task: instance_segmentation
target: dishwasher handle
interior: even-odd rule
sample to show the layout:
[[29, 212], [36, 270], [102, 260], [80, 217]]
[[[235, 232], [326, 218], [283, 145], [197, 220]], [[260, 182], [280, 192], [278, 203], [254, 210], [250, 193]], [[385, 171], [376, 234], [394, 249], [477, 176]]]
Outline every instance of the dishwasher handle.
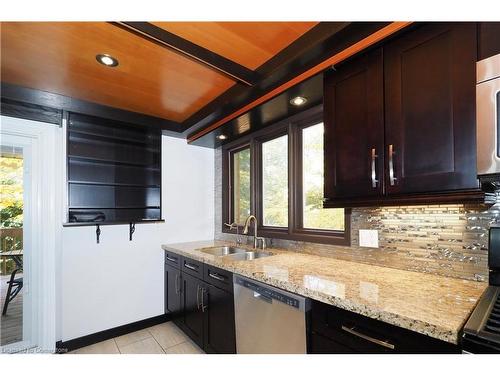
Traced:
[[310, 311], [310, 300], [307, 298], [257, 281], [240, 276], [234, 276], [233, 282], [234, 282], [235, 291], [239, 288], [244, 288], [251, 291], [253, 297], [269, 303], [276, 301], [284, 304], [291, 308], [301, 311]]
[[257, 299], [261, 300], [267, 303], [272, 304], [272, 298], [265, 296], [255, 291], [253, 293], [253, 297]]

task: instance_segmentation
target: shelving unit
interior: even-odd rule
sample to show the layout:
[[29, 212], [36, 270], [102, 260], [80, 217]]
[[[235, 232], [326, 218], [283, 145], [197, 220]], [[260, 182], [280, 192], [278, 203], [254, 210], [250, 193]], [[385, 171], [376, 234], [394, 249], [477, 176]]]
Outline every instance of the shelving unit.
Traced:
[[161, 220], [161, 131], [69, 112], [67, 130], [68, 226], [115, 224], [152, 222]]

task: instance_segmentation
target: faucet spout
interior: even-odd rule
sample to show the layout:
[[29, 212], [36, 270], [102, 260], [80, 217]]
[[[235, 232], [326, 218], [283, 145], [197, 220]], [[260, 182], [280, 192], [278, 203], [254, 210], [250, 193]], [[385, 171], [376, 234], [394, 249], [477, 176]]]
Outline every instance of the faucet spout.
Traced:
[[250, 224], [252, 220], [254, 221], [254, 225], [255, 237], [257, 234], [257, 220], [255, 216], [253, 215], [251, 215], [247, 217], [247, 218], [244, 225], [243, 234], [248, 234]]
[[253, 219], [254, 225], [254, 244], [253, 248], [256, 249], [258, 248], [258, 242], [262, 240], [262, 246], [263, 250], [266, 246], [265, 241], [265, 239], [261, 237], [258, 237], [257, 230], [258, 226], [257, 219], [254, 215], [249, 215], [246, 220], [243, 231], [243, 234], [248, 234], [250, 224]]

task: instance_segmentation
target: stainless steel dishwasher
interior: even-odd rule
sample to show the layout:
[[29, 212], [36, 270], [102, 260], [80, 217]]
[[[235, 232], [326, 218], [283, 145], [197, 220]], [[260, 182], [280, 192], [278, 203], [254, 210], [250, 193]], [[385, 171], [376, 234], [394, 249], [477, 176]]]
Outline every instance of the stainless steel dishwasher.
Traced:
[[277, 354], [281, 353], [298, 354], [307, 352], [306, 312], [310, 310], [310, 301], [306, 298], [250, 279], [234, 275], [234, 291], [237, 353], [250, 354]]

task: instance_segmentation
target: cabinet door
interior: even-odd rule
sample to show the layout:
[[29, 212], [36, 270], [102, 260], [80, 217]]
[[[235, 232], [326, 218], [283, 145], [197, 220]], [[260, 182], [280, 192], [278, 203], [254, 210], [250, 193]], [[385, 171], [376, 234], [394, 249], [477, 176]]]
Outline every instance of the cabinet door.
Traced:
[[206, 284], [203, 300], [204, 304], [204, 348], [207, 353], [213, 353], [236, 354], [235, 328], [234, 309], [234, 298], [232, 294], [226, 291], [211, 285]]
[[181, 325], [184, 331], [199, 347], [203, 347], [203, 313], [201, 307], [201, 294], [203, 286], [203, 282], [184, 272], [182, 274], [182, 306], [183, 308], [182, 321]]
[[479, 30], [478, 41], [478, 59], [479, 61], [490, 57], [495, 55], [500, 54], [500, 22], [480, 22], [478, 30]]
[[180, 316], [182, 310], [181, 307], [181, 289], [182, 285], [181, 274], [180, 270], [166, 263], [165, 268], [165, 312], [170, 313], [173, 320], [177, 320]]
[[339, 67], [337, 71], [330, 71], [325, 74], [324, 91], [324, 122], [325, 198], [332, 201], [336, 198], [377, 196], [383, 194], [384, 142], [383, 84], [383, 71], [382, 50], [378, 49], [353, 61]]
[[390, 194], [434, 192], [477, 188], [476, 171], [475, 96], [476, 27], [474, 23], [436, 23], [422, 26], [390, 42], [384, 49], [386, 137], [386, 191]]

